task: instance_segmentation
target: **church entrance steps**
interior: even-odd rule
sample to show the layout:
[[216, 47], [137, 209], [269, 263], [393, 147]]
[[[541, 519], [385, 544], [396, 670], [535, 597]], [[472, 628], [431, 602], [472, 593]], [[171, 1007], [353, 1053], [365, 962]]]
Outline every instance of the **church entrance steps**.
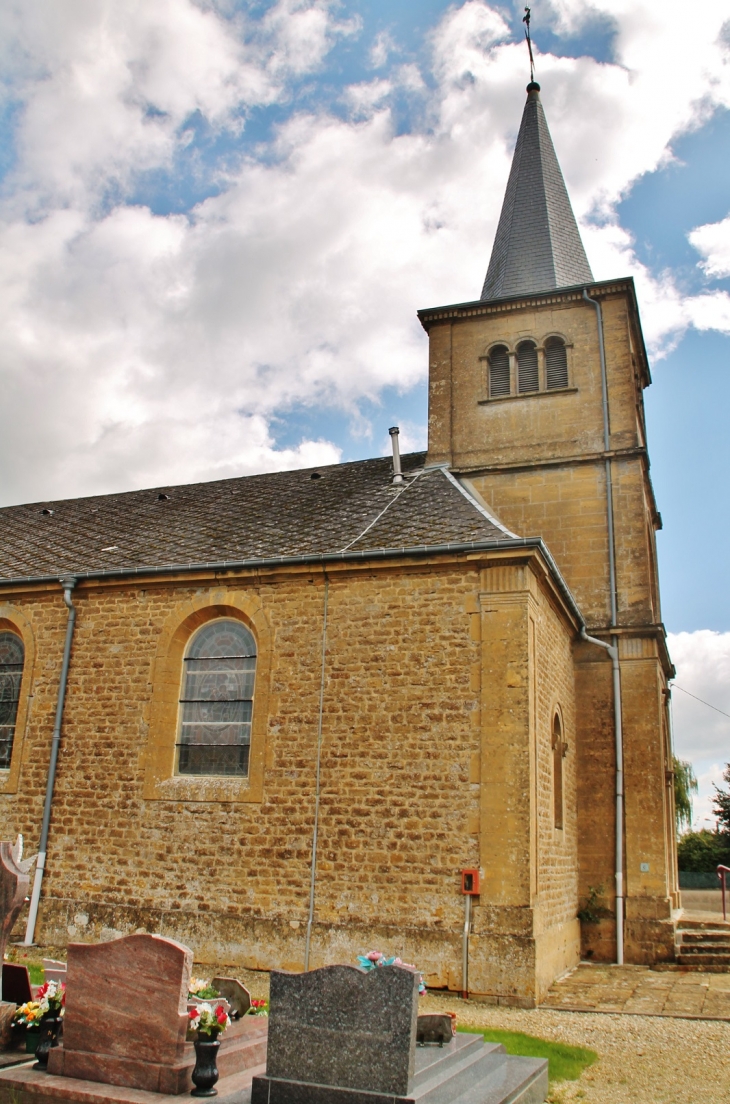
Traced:
[[689, 917], [682, 917], [677, 926], [675, 940], [677, 965], [687, 968], [716, 972], [730, 971], [730, 924], [718, 919], [714, 921]]

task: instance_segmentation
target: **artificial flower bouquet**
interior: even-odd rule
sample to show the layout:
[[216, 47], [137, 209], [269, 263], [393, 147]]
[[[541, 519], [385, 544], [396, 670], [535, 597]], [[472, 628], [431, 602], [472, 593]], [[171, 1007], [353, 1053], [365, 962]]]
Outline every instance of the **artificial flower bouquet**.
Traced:
[[268, 1016], [269, 1012], [269, 1001], [262, 999], [258, 999], [252, 998], [250, 1006], [245, 1015], [260, 1016]]
[[65, 983], [60, 983], [56, 981], [50, 981], [45, 983], [37, 990], [36, 998], [40, 1005], [41, 1015], [51, 1012], [62, 1015], [65, 1007], [66, 987]]
[[13, 1026], [30, 1030], [38, 1029], [42, 1014], [40, 1001], [34, 1000], [25, 1003], [17, 1008], [12, 1021]]
[[214, 1008], [211, 1004], [203, 1002], [189, 1011], [189, 1029], [193, 1032], [197, 1031], [199, 1036], [207, 1036], [214, 1039], [230, 1025], [230, 1019], [222, 1004]]
[[[368, 970], [384, 966], [396, 965], [405, 967], [411, 969], [416, 969], [412, 964], [405, 963], [398, 957], [392, 957], [388, 958], [379, 951], [372, 951], [365, 955], [358, 955], [358, 963], [361, 968]], [[419, 974], [419, 995], [426, 993], [426, 989], [422, 975]]]
[[191, 978], [188, 991], [188, 1000], [205, 1001], [213, 1000], [221, 995], [219, 992], [208, 980], [196, 978]]

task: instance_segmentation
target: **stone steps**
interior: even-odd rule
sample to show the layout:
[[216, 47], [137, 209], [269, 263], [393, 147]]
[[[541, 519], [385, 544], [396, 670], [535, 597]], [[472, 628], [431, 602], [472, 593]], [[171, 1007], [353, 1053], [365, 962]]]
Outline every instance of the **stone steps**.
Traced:
[[722, 921], [705, 921], [682, 919], [677, 928], [675, 937], [676, 961], [680, 967], [715, 972], [730, 971], [730, 924]]
[[503, 1046], [484, 1042], [480, 1036], [457, 1035], [449, 1046], [450, 1054], [439, 1056], [437, 1047], [423, 1048], [417, 1056], [417, 1073], [409, 1098], [416, 1104], [542, 1104], [548, 1092], [547, 1062], [541, 1059], [519, 1058], [507, 1055]]

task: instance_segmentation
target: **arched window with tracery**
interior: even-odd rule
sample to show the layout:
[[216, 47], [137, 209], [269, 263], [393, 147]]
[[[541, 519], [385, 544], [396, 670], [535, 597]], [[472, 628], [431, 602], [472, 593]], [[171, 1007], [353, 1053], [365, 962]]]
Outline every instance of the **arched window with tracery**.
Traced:
[[559, 338], [554, 337], [547, 340], [545, 344], [546, 386], [548, 390], [568, 387], [568, 378], [567, 355], [565, 343]]
[[489, 367], [489, 397], [497, 397], [510, 396], [510, 369], [509, 352], [506, 346], [500, 345], [495, 347], [490, 351], [488, 359]]
[[213, 621], [201, 628], [191, 640], [184, 659], [177, 764], [178, 773], [186, 775], [226, 775], [247, 776], [248, 770], [257, 650], [253, 635], [240, 621], [227, 619]]
[[12, 632], [0, 632], [0, 769], [10, 769], [24, 661], [24, 647], [21, 638]]
[[518, 388], [519, 393], [533, 392], [539, 390], [539, 376], [537, 347], [533, 341], [522, 341], [517, 348]]
[[553, 791], [554, 825], [555, 829], [562, 829], [564, 822], [563, 771], [563, 760], [567, 750], [567, 746], [563, 738], [562, 723], [558, 712], [554, 715], [552, 735], [553, 767]]

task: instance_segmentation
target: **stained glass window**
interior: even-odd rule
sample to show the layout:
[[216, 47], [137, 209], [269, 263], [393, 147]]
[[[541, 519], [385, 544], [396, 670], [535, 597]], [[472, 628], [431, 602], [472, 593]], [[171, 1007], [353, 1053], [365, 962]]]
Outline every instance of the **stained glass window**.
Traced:
[[256, 646], [252, 633], [241, 623], [234, 620], [217, 620], [206, 625], [193, 637], [184, 660], [184, 666], [180, 729], [178, 744], [178, 773], [189, 775], [227, 775], [246, 776], [248, 771], [251, 724], [256, 662]]
[[0, 769], [9, 769], [11, 760], [24, 660], [24, 647], [21, 639], [13, 633], [0, 631]]

